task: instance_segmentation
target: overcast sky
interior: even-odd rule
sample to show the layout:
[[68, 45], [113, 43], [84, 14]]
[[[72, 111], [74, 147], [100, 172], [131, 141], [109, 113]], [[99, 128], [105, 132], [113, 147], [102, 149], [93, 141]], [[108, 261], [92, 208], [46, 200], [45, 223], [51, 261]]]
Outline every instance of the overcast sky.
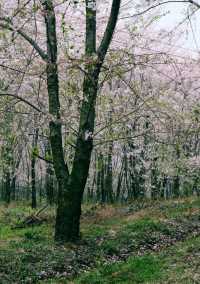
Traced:
[[[168, 30], [170, 31], [174, 29], [176, 27], [178, 32], [182, 32], [182, 37], [180, 40], [179, 44], [183, 44], [184, 48], [186, 48], [199, 52], [200, 50], [200, 11], [198, 11], [187, 20], [183, 23], [184, 24], [179, 25], [185, 18], [186, 20], [187, 15], [186, 11], [188, 6], [183, 4], [178, 4], [174, 3], [172, 4], [168, 4], [165, 6], [163, 6], [162, 11], [169, 11], [169, 14], [162, 18], [159, 23], [159, 27], [163, 27]], [[187, 30], [189, 32], [183, 32]]]
[[[158, 15], [167, 14], [154, 22], [152, 26], [152, 33], [154, 29], [158, 31], [162, 30], [166, 30], [169, 32], [175, 31], [174, 32], [169, 34], [173, 36], [173, 44], [180, 48], [185, 55], [189, 54], [193, 57], [199, 56], [200, 52], [200, 9], [194, 13], [191, 17], [187, 18], [188, 14], [191, 14], [192, 12], [191, 8], [196, 9], [195, 7], [190, 5], [186, 3], [169, 3], [161, 6], [146, 13], [148, 15], [155, 14], [153, 15]], [[164, 36], [161, 42], [167, 44], [169, 37]], [[132, 5], [132, 1], [124, 0], [131, 5]], [[152, 2], [152, 5], [154, 5], [159, 2]], [[144, 10], [140, 6], [139, 11]], [[200, 0], [195, 1], [200, 4]], [[141, 3], [139, 0], [137, 4]]]

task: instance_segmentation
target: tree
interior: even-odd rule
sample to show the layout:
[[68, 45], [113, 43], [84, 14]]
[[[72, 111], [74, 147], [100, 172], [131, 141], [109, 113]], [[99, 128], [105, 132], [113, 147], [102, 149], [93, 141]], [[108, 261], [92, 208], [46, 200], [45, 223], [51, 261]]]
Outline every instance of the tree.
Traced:
[[0, 17], [0, 27], [17, 33], [34, 48], [46, 64], [47, 86], [49, 105], [49, 127], [50, 133], [49, 137], [52, 153], [52, 157], [55, 173], [58, 183], [58, 201], [55, 230], [55, 239], [59, 241], [72, 241], [80, 237], [80, 226], [81, 202], [88, 174], [93, 144], [93, 135], [95, 119], [95, 108], [98, 89], [98, 85], [99, 75], [115, 29], [118, 17], [121, 0], [113, 0], [111, 11], [107, 26], [100, 45], [96, 50], [96, 0], [86, 0], [86, 25], [85, 48], [85, 73], [83, 85], [83, 102], [80, 111], [79, 127], [73, 163], [71, 172], [70, 173], [64, 157], [62, 133], [62, 123], [60, 109], [59, 84], [57, 54], [57, 45], [56, 18], [53, 0], [43, 0], [41, 3], [45, 20], [47, 52], [43, 51], [36, 41], [27, 34], [20, 28], [16, 29], [11, 18], [7, 17]]
[[[162, 42], [162, 36], [151, 30], [151, 23], [159, 21], [155, 14], [149, 14], [141, 19], [137, 16], [129, 22], [129, 27], [120, 26], [119, 34], [108, 51], [117, 21], [121, 1], [112, 1], [111, 13], [108, 22], [99, 20], [103, 13], [101, 8], [107, 7], [108, 1], [49, 1], [18, 1], [12, 0], [13, 8], [0, 11], [0, 40], [3, 44], [0, 61], [1, 80], [7, 82], [8, 88], [0, 88], [1, 103], [8, 95], [15, 106], [16, 115], [11, 124], [16, 126], [20, 120], [22, 128], [16, 132], [22, 147], [22, 163], [17, 167], [17, 180], [20, 184], [20, 199], [24, 196], [26, 182], [29, 187], [31, 174], [34, 194], [36, 182], [45, 178], [49, 204], [53, 202], [53, 173], [56, 177], [58, 186], [58, 202], [55, 233], [55, 238], [58, 242], [79, 239], [80, 227], [81, 203], [86, 182], [91, 196], [102, 202], [111, 202], [115, 199], [125, 201], [147, 196], [150, 198], [171, 197], [175, 179], [177, 175], [177, 196], [183, 193], [186, 176], [192, 185], [195, 178], [194, 191], [198, 191], [197, 169], [192, 173], [194, 177], [189, 177], [189, 172], [186, 165], [189, 159], [195, 155], [193, 139], [196, 134], [195, 142], [199, 140], [198, 122], [192, 123], [191, 112], [198, 99], [194, 99], [198, 94], [195, 88], [190, 89], [188, 83], [195, 80], [188, 74], [194, 74], [197, 62], [192, 65], [190, 59], [179, 56], [173, 41], [166, 47], [156, 42]], [[80, 24], [75, 23], [78, 10], [86, 25], [86, 30], [81, 20]], [[187, 130], [187, 121], [194, 129], [195, 135]], [[75, 25], [86, 38], [77, 36]], [[38, 114], [37, 126], [33, 122], [34, 112]], [[32, 140], [38, 128], [38, 141]], [[127, 5], [133, 4], [124, 0], [123, 9]], [[181, 152], [175, 155], [176, 144]], [[48, 145], [45, 154], [44, 140]], [[48, 167], [43, 166], [44, 161], [48, 161]], [[94, 147], [96, 156], [92, 155]], [[32, 157], [32, 172], [30, 157]], [[103, 26], [107, 24], [105, 32]], [[95, 27], [98, 19], [99, 25]], [[24, 108], [24, 102], [28, 108]], [[197, 148], [196, 158], [199, 152]], [[7, 61], [2, 60], [6, 57]], [[183, 104], [184, 108], [179, 107]]]
[[32, 196], [32, 207], [33, 209], [37, 207], [37, 200], [36, 183], [35, 165], [36, 163], [36, 155], [35, 155], [37, 151], [38, 135], [38, 128], [36, 128], [35, 131], [35, 133], [33, 133], [32, 149], [31, 158], [31, 178]]
[[[76, 239], [80, 237], [80, 226], [81, 206], [81, 202], [88, 175], [91, 156], [93, 145], [93, 137], [95, 118], [95, 108], [98, 89], [98, 83], [100, 71], [109, 47], [116, 25], [120, 7], [121, 0], [113, 0], [111, 11], [107, 26], [99, 48], [96, 50], [96, 0], [86, 0], [86, 29], [85, 52], [86, 58], [85, 69], [85, 73], [83, 85], [83, 103], [80, 112], [80, 119], [74, 159], [71, 174], [67, 171], [68, 178], [66, 180], [66, 172], [60, 181], [59, 190], [58, 206], [56, 220], [56, 224], [55, 239], [61, 241], [67, 241]], [[55, 164], [55, 169], [56, 175], [58, 175], [58, 171]], [[53, 147], [53, 141], [50, 143]], [[54, 156], [54, 165], [56, 160]], [[54, 150], [52, 146], [52, 153]]]

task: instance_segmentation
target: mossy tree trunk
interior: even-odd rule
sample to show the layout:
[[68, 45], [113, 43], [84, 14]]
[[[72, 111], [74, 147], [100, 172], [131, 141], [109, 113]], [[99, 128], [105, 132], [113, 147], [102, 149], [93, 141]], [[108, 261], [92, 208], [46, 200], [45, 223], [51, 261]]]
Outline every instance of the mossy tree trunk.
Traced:
[[56, 21], [53, 4], [51, 0], [45, 0], [43, 4], [46, 25], [47, 41], [47, 82], [49, 101], [49, 111], [52, 118], [49, 125], [50, 131], [50, 139], [54, 168], [58, 183], [58, 202], [56, 218], [55, 233], [55, 240], [63, 242], [77, 240], [80, 236], [80, 226], [81, 204], [84, 190], [88, 175], [91, 156], [93, 145], [93, 137], [95, 118], [95, 110], [98, 87], [98, 82], [100, 71], [113, 35], [117, 21], [121, 0], [113, 0], [111, 12], [107, 27], [98, 51], [96, 51], [96, 0], [86, 0], [86, 46], [85, 51], [86, 55], [85, 72], [83, 87], [83, 101], [80, 112], [80, 117], [78, 134], [77, 138], [75, 154], [71, 173], [69, 173], [68, 168], [65, 162], [63, 150], [61, 124], [59, 96], [59, 85], [58, 78], [57, 55]]
[[[78, 239], [80, 236], [80, 226], [81, 206], [82, 198], [88, 175], [91, 156], [93, 145], [93, 137], [95, 117], [95, 109], [98, 86], [98, 81], [100, 70], [100, 64], [95, 62], [96, 46], [96, 11], [93, 5], [90, 6], [86, 0], [86, 49], [85, 51], [86, 55], [85, 74], [83, 86], [83, 101], [80, 112], [80, 117], [78, 135], [76, 145], [76, 149], [71, 173], [67, 182], [65, 189], [62, 193], [62, 197], [59, 196], [57, 212], [55, 234], [55, 239], [59, 241], [72, 241]], [[96, 4], [94, 0], [94, 5]]]

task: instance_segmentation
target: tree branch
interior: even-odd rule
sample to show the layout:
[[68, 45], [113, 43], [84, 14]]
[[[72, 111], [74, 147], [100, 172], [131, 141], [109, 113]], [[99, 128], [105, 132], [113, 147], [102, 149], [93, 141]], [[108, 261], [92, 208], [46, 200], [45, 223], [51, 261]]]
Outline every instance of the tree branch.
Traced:
[[195, 5], [199, 10], [200, 8], [200, 3], [199, 5], [196, 1], [190, 0], [179, 0], [181, 1], [175, 0], [170, 0], [168, 1], [160, 2], [156, 4], [151, 6], [144, 10], [138, 13], [134, 14], [130, 16], [126, 16], [121, 18], [121, 19], [125, 19], [135, 17], [140, 16], [148, 12], [153, 9], [166, 4], [175, 3], [187, 3]]
[[94, 147], [107, 143], [113, 142], [116, 141], [125, 140], [134, 139], [147, 134], [154, 129], [151, 129], [153, 128], [149, 129], [148, 130], [138, 134], [132, 136], [116, 137], [115, 137], [112, 139], [107, 140], [98, 142], [96, 143], [94, 143]]
[[2, 21], [3, 23], [0, 22], [0, 26], [1, 28], [9, 30], [17, 33], [27, 41], [37, 52], [44, 61], [46, 61], [48, 60], [48, 56], [47, 55], [39, 46], [36, 42], [35, 40], [34, 40], [30, 37], [22, 30], [20, 28], [18, 29], [13, 27], [11, 19], [3, 17], [0, 17], [0, 21]]
[[31, 103], [27, 100], [15, 94], [7, 93], [0, 93], [0, 97], [3, 96], [8, 96], [16, 98], [16, 99], [21, 101], [27, 104], [37, 111], [41, 113], [43, 113], [42, 110], [37, 107]]
[[34, 156], [40, 159], [41, 160], [47, 162], [45, 163], [53, 164], [53, 161], [47, 159], [39, 155], [34, 153]]
[[98, 56], [100, 60], [100, 64], [102, 64], [106, 55], [107, 52], [113, 36], [117, 22], [118, 17], [120, 8], [121, 0], [113, 0], [112, 5], [111, 11], [106, 29], [104, 33], [103, 38], [99, 47], [97, 51]]

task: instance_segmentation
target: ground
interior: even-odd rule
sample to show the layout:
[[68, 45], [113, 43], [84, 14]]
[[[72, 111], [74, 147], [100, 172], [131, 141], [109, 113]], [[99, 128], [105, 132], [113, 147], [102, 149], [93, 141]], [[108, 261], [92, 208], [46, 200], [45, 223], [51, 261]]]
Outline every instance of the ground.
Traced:
[[40, 224], [23, 228], [17, 228], [27, 216], [34, 213], [29, 207], [18, 204], [12, 204], [8, 207], [0, 206], [0, 284], [15, 283], [59, 283], [80, 284], [135, 283], [200, 283], [200, 198], [186, 198], [177, 200], [148, 202], [143, 200], [125, 205], [104, 206], [98, 205], [84, 205], [81, 224], [82, 238], [77, 244], [67, 244], [63, 245], [55, 244], [53, 240], [54, 208], [48, 209], [42, 212], [40, 217], [44, 222]]

